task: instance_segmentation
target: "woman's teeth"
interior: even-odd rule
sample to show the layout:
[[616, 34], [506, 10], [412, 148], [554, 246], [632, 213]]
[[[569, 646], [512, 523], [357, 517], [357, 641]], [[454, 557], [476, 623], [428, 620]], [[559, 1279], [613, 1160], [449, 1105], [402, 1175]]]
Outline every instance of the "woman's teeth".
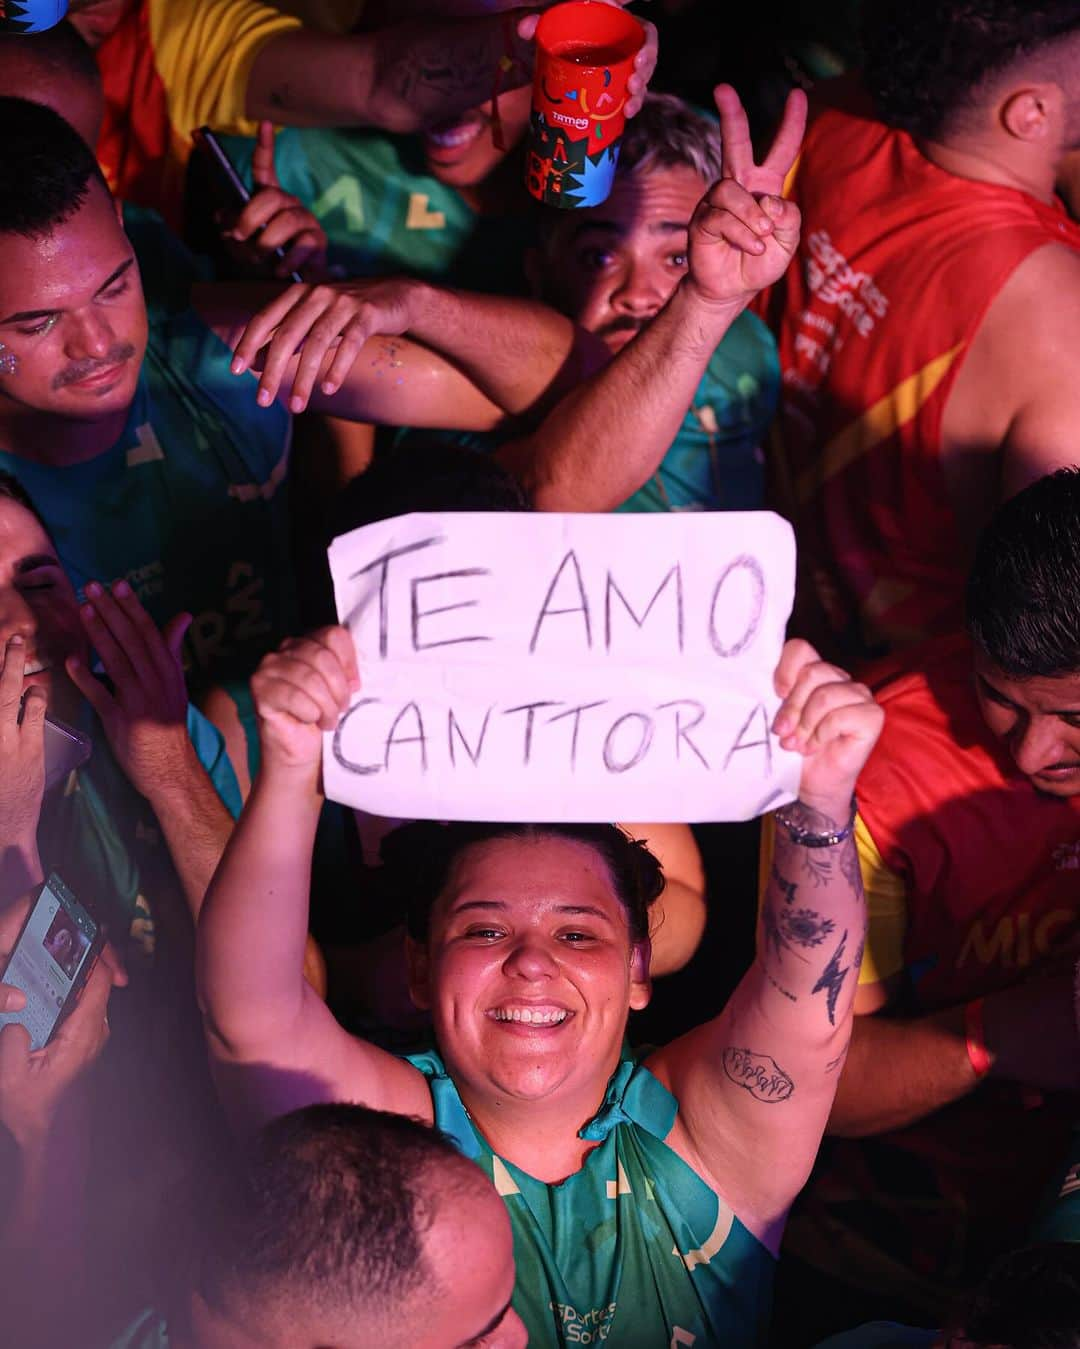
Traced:
[[427, 139], [440, 148], [460, 148], [477, 138], [483, 128], [480, 123], [467, 123], [439, 129], [430, 129], [427, 133]]

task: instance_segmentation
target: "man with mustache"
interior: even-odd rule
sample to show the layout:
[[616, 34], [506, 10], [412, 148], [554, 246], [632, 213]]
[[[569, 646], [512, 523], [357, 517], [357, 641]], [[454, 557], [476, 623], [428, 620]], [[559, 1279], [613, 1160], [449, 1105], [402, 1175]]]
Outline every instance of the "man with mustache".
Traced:
[[[194, 678], [243, 676], [293, 622], [292, 573], [286, 484], [293, 403], [257, 402], [253, 383], [230, 372], [230, 351], [223, 341], [253, 310], [242, 296], [200, 282], [198, 264], [151, 213], [118, 208], [85, 141], [54, 110], [25, 100], [4, 98], [0, 108], [8, 139], [0, 171], [0, 225], [5, 261], [0, 278], [0, 466], [23, 482], [48, 522], [66, 569], [80, 590], [92, 577], [123, 577], [160, 624], [182, 609], [194, 614], [186, 650]], [[376, 345], [334, 396], [316, 395], [317, 410], [361, 420], [395, 420], [486, 429], [511, 411], [525, 413], [565, 371], [571, 383], [581, 376], [571, 324], [537, 304], [494, 301], [483, 325], [432, 323], [432, 333], [458, 340], [505, 320], [516, 350], [504, 370], [498, 353], [483, 361], [491, 399], [435, 352], [401, 337]], [[406, 282], [390, 306], [367, 303], [373, 332], [401, 332], [400, 311], [417, 290]], [[425, 291], [427, 310], [440, 298]]]

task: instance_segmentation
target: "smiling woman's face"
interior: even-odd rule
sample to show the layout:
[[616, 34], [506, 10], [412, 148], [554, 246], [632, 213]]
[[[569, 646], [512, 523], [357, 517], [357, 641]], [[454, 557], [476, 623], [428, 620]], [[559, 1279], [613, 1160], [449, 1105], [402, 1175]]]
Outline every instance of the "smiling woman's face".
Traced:
[[544, 1100], [559, 1092], [569, 1096], [601, 1090], [617, 1064], [629, 1010], [644, 1007], [648, 1000], [648, 948], [631, 942], [626, 911], [615, 891], [608, 867], [595, 848], [558, 836], [527, 839], [505, 838], [471, 846], [461, 855], [431, 915], [429, 943], [414, 962], [413, 993], [419, 1004], [430, 1007], [439, 1045], [448, 1068], [458, 1085], [489, 1099]]
[[9, 497], [0, 494], [0, 656], [6, 649], [9, 638], [16, 633], [22, 636], [25, 667], [24, 689], [35, 683], [45, 688], [50, 706], [70, 718], [72, 705], [77, 698], [63, 668], [66, 657], [74, 655], [86, 661], [87, 648], [74, 591], [60, 563], [49, 537], [31, 511]]

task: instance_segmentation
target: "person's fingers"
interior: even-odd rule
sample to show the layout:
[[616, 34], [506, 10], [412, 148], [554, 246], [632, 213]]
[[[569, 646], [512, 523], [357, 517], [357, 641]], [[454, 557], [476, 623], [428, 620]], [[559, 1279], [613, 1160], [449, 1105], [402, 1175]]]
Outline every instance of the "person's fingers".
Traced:
[[327, 311], [313, 323], [303, 341], [303, 345], [293, 377], [289, 407], [295, 413], [305, 409], [328, 352], [347, 329], [353, 334], [362, 333], [361, 344], [369, 334], [373, 319], [370, 305], [361, 304], [357, 313], [357, 302], [351, 297], [341, 294]]
[[22, 707], [22, 721], [20, 731], [20, 741], [23, 752], [34, 757], [36, 762], [44, 762], [44, 725], [48, 704], [48, 698], [45, 690], [39, 686], [31, 686], [24, 697]]
[[735, 180], [722, 179], [711, 187], [696, 209], [693, 223], [707, 232], [719, 232], [726, 222], [721, 218], [726, 215], [745, 227], [753, 235], [765, 238], [774, 231], [773, 207], [766, 209], [764, 204]]
[[695, 229], [700, 234], [725, 243], [743, 253], [759, 255], [764, 252], [766, 246], [762, 238], [751, 228], [728, 211], [712, 207], [705, 207], [695, 218]]
[[325, 729], [332, 729], [348, 702], [349, 680], [335, 654], [320, 644], [309, 641], [292, 653], [281, 654], [273, 670], [273, 677], [296, 686], [320, 706], [321, 711], [319, 720]]
[[806, 743], [804, 752], [811, 755], [821, 750], [830, 743], [842, 740], [848, 740], [854, 753], [858, 747], [872, 747], [876, 740], [884, 720], [884, 711], [876, 703], [849, 702], [840, 705], [827, 712], [816, 724], [813, 734]]
[[789, 93], [781, 122], [762, 167], [776, 174], [782, 183], [798, 157], [806, 127], [808, 103], [806, 92], [796, 87]]
[[773, 237], [787, 253], [794, 254], [799, 242], [801, 230], [801, 213], [795, 203], [777, 196], [764, 196], [759, 199], [760, 206], [771, 218], [773, 225]]
[[272, 217], [256, 244], [261, 251], [268, 253], [279, 247], [284, 247], [292, 240], [307, 236], [317, 236], [318, 225], [311, 213], [297, 202], [283, 208]]
[[274, 153], [275, 138], [273, 125], [268, 119], [259, 122], [252, 164], [252, 174], [254, 183], [260, 188], [279, 188], [279, 181], [276, 171]]
[[850, 685], [851, 681], [845, 672], [823, 661], [818, 660], [803, 666], [799, 671], [774, 720], [774, 731], [780, 738], [782, 744], [791, 737], [799, 734], [804, 709], [809, 698], [820, 685], [827, 683], [844, 683]]
[[320, 630], [313, 635], [333, 651], [352, 686], [357, 689], [361, 683], [355, 646], [352, 637], [347, 628], [340, 625], [335, 625]]
[[65, 668], [71, 681], [86, 700], [102, 723], [106, 723], [116, 706], [114, 699], [105, 687], [81, 660], [75, 657], [68, 657], [65, 663]]
[[247, 370], [263, 347], [270, 341], [282, 321], [314, 288], [301, 282], [288, 287], [260, 310], [249, 320], [234, 349], [234, 356], [230, 367], [233, 374], [240, 374]]
[[[293, 309], [280, 324], [267, 349], [259, 382], [258, 403], [267, 407], [278, 395], [293, 358], [302, 347], [305, 354], [312, 343], [312, 360], [320, 339], [312, 339], [312, 331], [319, 320], [334, 304], [338, 296], [329, 288], [315, 287], [295, 305]], [[317, 353], [317, 364], [321, 363], [326, 344]]]
[[266, 229], [278, 216], [291, 210], [296, 206], [296, 199], [278, 188], [266, 188], [259, 191], [250, 199], [239, 213], [228, 235], [233, 241], [241, 243], [249, 241], [260, 230], [265, 231], [255, 243], [262, 249]]
[[324, 720], [330, 717], [329, 707], [324, 708], [308, 690], [289, 680], [267, 673], [253, 677], [252, 688], [257, 714], [262, 718], [267, 712], [281, 714], [307, 725], [321, 726]]
[[798, 724], [783, 740], [799, 742], [805, 746], [816, 739], [820, 726], [830, 713], [846, 706], [865, 706], [870, 699], [868, 690], [862, 685], [847, 680], [822, 682], [813, 688], [804, 702]]
[[781, 698], [786, 698], [790, 692], [803, 668], [820, 660], [819, 654], [811, 644], [803, 639], [795, 638], [785, 642], [774, 676], [774, 686], [777, 693]]
[[342, 334], [320, 386], [323, 393], [330, 395], [336, 393], [345, 380], [371, 335], [370, 329], [371, 325], [359, 318], [348, 325]]
[[[86, 601], [81, 609], [87, 634], [98, 653], [107, 674], [119, 692], [125, 695], [141, 692], [153, 676], [153, 663], [142, 635], [108, 588], [92, 580], [85, 588]], [[131, 588], [125, 582], [119, 582], [125, 599]]]
[[18, 719], [23, 691], [23, 685], [26, 662], [25, 653], [26, 649], [24, 637], [20, 634], [14, 634], [8, 639], [4, 652], [4, 660], [3, 667], [0, 671], [0, 727], [6, 728], [13, 727]]
[[166, 688], [175, 687], [178, 657], [171, 651], [166, 640], [128, 583], [121, 580], [113, 584], [111, 593], [117, 607], [139, 639], [153, 670]]
[[31, 1038], [25, 1026], [20, 1023], [9, 1023], [0, 1029], [0, 1078], [10, 1090], [11, 1083], [26, 1072], [30, 1052]]
[[734, 179], [741, 182], [754, 168], [753, 151], [747, 117], [739, 96], [731, 85], [722, 82], [714, 90], [714, 97], [720, 120], [722, 153], [722, 177]]
[[26, 995], [22, 990], [12, 985], [0, 984], [0, 1013], [15, 1013], [23, 1010], [26, 1005]]

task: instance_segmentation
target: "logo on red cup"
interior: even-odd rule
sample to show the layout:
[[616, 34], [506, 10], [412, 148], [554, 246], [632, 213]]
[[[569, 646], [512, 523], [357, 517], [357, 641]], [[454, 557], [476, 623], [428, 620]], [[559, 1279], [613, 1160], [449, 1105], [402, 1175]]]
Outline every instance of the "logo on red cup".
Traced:
[[67, 12], [68, 0], [0, 0], [0, 32], [32, 33], [46, 31], [62, 21]]
[[600, 204], [609, 196], [616, 167], [628, 96], [627, 84], [645, 33], [637, 21], [617, 7], [588, 0], [579, 0], [546, 10], [538, 23], [532, 114], [526, 166], [526, 182], [529, 193], [546, 204], [566, 208], [582, 208]]

